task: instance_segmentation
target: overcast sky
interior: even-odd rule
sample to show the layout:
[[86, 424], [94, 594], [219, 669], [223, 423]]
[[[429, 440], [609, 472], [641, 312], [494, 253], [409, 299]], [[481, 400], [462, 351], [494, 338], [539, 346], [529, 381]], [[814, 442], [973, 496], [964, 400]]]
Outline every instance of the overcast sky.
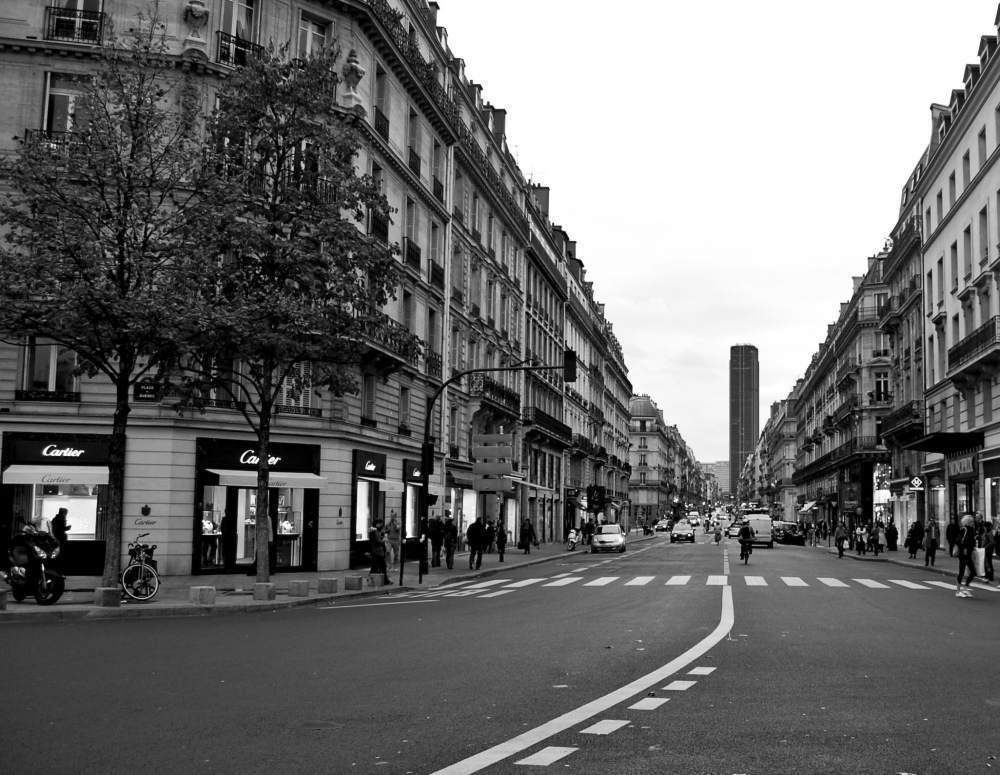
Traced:
[[571, 237], [621, 342], [634, 392], [650, 394], [703, 463], [728, 459], [728, 357], [733, 343], [753, 343], [760, 351], [761, 429], [774, 401], [786, 398], [852, 291], [852, 275], [862, 274], [898, 219], [901, 189], [931, 137], [930, 103], [949, 103], [952, 88], [961, 88], [965, 65], [976, 61], [980, 36], [996, 34], [997, 0], [756, 0], [626, 0], [611, 4], [531, 0], [440, 0], [439, 24], [447, 28], [452, 52], [465, 60], [467, 77], [483, 85], [484, 99], [507, 111], [507, 138], [526, 178], [551, 188], [550, 215]]

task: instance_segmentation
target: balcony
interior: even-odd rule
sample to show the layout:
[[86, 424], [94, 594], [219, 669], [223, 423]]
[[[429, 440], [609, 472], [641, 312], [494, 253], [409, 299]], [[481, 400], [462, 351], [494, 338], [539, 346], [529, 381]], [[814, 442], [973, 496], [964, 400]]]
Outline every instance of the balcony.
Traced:
[[480, 244], [482, 243], [482, 236], [480, 230], [473, 228], [472, 231], [472, 235], [475, 241]]
[[378, 107], [374, 107], [373, 122], [376, 131], [387, 143], [389, 139], [390, 120]]
[[218, 31], [218, 63], [236, 67], [244, 66], [253, 59], [263, 57], [265, 48], [257, 44], [223, 32]]
[[948, 377], [957, 383], [973, 384], [1000, 364], [1000, 317], [994, 317], [948, 350]]
[[50, 403], [79, 403], [81, 399], [79, 392], [65, 391], [33, 390], [15, 390], [14, 401], [52, 402]]
[[70, 9], [50, 6], [45, 9], [44, 40], [62, 41], [86, 44], [98, 44], [102, 43], [105, 14], [100, 12]]
[[922, 400], [915, 400], [909, 402], [900, 408], [886, 416], [882, 420], [881, 430], [883, 437], [891, 439], [910, 435], [915, 436], [923, 435], [923, 422], [924, 404]]
[[322, 409], [317, 408], [293, 406], [289, 405], [276, 405], [275, 410], [277, 414], [284, 414], [308, 417], [322, 417]]
[[419, 154], [412, 148], [408, 148], [408, 168], [419, 178], [421, 174], [421, 167], [422, 163]]
[[573, 443], [573, 436], [571, 428], [542, 410], [535, 407], [528, 407], [523, 411], [522, 420], [525, 435], [532, 431], [543, 433], [551, 438], [568, 446]]
[[453, 460], [459, 460], [460, 456], [460, 446], [457, 444], [451, 443], [453, 444], [449, 444], [449, 458]]
[[453, 287], [451, 292], [451, 296], [452, 300], [460, 306], [464, 305], [464, 295], [463, 291]]
[[369, 224], [368, 233], [385, 244], [388, 244], [388, 219], [380, 212], [373, 210], [369, 214]]
[[837, 375], [837, 389], [846, 390], [852, 386], [853, 381], [857, 378], [856, 374], [858, 367], [857, 362], [852, 358], [847, 358], [838, 366]]
[[371, 360], [373, 354], [376, 360], [383, 360], [382, 356], [388, 356], [389, 361], [401, 361], [415, 366], [418, 358], [418, 351], [414, 345], [418, 340], [404, 326], [370, 305], [356, 305], [354, 311], [354, 316], [359, 322], [362, 333], [367, 343], [374, 346], [372, 352], [366, 360]]
[[833, 415], [834, 423], [838, 426], [842, 426], [848, 423], [852, 416], [852, 414], [860, 405], [860, 398], [858, 394], [851, 394], [838, 406]]
[[470, 375], [470, 395], [484, 399], [499, 408], [516, 417], [520, 415], [520, 396], [516, 391], [506, 387], [500, 383], [484, 374], [478, 373]]
[[409, 238], [404, 238], [403, 243], [403, 247], [405, 264], [419, 273], [421, 269], [421, 250], [419, 246]]
[[879, 358], [890, 358], [890, 350], [886, 348], [882, 348], [880, 349], [873, 349], [871, 355], [872, 359]]
[[436, 353], [427, 349], [425, 352], [425, 374], [430, 377], [440, 380], [442, 376], [442, 357], [440, 353]]
[[442, 182], [435, 176], [432, 181], [432, 186], [433, 194], [443, 205], [444, 201], [444, 187]]
[[460, 207], [456, 206], [453, 207], [453, 215], [454, 219], [463, 224], [465, 223], [464, 214]]
[[377, 428], [378, 424], [377, 419], [363, 416], [360, 419], [360, 423], [362, 427], [366, 427]]
[[439, 289], [443, 291], [444, 287], [444, 268], [437, 263], [433, 261], [431, 263], [431, 284]]

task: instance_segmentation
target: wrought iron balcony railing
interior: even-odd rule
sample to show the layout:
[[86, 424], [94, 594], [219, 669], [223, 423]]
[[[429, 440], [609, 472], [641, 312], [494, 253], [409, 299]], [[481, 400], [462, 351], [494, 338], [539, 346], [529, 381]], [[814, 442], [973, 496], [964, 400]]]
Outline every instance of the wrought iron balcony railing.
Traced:
[[414, 338], [404, 325], [390, 318], [384, 313], [369, 305], [357, 305], [354, 311], [354, 315], [361, 323], [361, 327], [366, 339], [383, 349], [397, 356], [402, 360], [415, 365], [417, 356], [412, 349]]
[[913, 400], [886, 416], [882, 420], [882, 435], [887, 436], [897, 434], [904, 429], [917, 428], [922, 429], [924, 404], [923, 400]]
[[444, 203], [444, 187], [442, 182], [435, 176], [433, 179], [432, 184], [433, 195], [442, 203]]
[[415, 175], [420, 176], [422, 163], [419, 155], [415, 149], [409, 147], [408, 160], [408, 165], [410, 169]]
[[257, 44], [219, 30], [218, 34], [218, 56], [217, 61], [222, 64], [238, 67], [245, 66], [251, 59], [263, 56], [264, 48]]
[[443, 290], [444, 288], [444, 268], [432, 260], [431, 265], [431, 284], [436, 287]]
[[100, 44], [103, 37], [105, 14], [100, 12], [63, 8], [50, 6], [45, 9], [45, 16], [44, 39], [89, 44]]
[[948, 367], [949, 371], [956, 369], [965, 364], [992, 350], [997, 350], [1000, 345], [1000, 317], [995, 316], [948, 350]]
[[404, 258], [406, 265], [411, 267], [419, 272], [421, 269], [421, 248], [408, 237], [404, 239]]
[[520, 415], [520, 396], [516, 391], [506, 387], [497, 381], [482, 373], [470, 374], [470, 394], [484, 398], [504, 408], [514, 415]]
[[32, 389], [30, 390], [15, 390], [15, 401], [59, 402], [66, 403], [79, 403], [81, 399], [79, 392], [67, 391], [60, 391], [38, 390]]
[[369, 234], [388, 245], [388, 222], [387, 218], [377, 211], [372, 210], [369, 214]]
[[375, 107], [373, 113], [373, 124], [376, 131], [383, 139], [388, 142], [390, 125], [389, 118], [377, 107]]
[[428, 350], [425, 353], [425, 373], [430, 377], [440, 380], [442, 375], [442, 355], [438, 353]]

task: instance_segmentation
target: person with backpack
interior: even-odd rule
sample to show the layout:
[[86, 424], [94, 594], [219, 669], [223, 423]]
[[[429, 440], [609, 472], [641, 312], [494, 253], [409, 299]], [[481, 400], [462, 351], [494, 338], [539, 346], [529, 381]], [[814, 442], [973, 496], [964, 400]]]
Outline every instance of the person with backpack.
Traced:
[[755, 535], [754, 531], [748, 520], [743, 523], [739, 531], [738, 538], [741, 548], [740, 558], [742, 561], [745, 557], [748, 562], [749, 557], [752, 553], [752, 542]]
[[[965, 598], [972, 597], [970, 588], [972, 580], [975, 576], [975, 568], [973, 560], [973, 552], [976, 548], [976, 529], [973, 515], [964, 515], [961, 520], [956, 542], [958, 552], [959, 566], [956, 597]], [[964, 590], [962, 584], [966, 569], [968, 569], [968, 576]]]
[[838, 559], [843, 557], [844, 553], [845, 547], [849, 540], [849, 532], [844, 522], [839, 522], [834, 533], [834, 541], [837, 547], [838, 553]]

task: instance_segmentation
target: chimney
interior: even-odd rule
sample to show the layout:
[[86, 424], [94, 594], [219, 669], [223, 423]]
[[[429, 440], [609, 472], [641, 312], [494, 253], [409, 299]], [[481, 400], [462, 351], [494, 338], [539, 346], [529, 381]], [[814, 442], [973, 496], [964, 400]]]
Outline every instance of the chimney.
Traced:
[[532, 194], [538, 204], [539, 209], [547, 216], [549, 215], [549, 204], [550, 188], [536, 185], [532, 185]]
[[436, 26], [438, 13], [439, 9], [439, 4], [433, 1], [428, 3], [428, 10], [432, 25]]
[[505, 127], [506, 109], [492, 108], [493, 122], [493, 127], [494, 133], [498, 140], [501, 140], [505, 135]]

